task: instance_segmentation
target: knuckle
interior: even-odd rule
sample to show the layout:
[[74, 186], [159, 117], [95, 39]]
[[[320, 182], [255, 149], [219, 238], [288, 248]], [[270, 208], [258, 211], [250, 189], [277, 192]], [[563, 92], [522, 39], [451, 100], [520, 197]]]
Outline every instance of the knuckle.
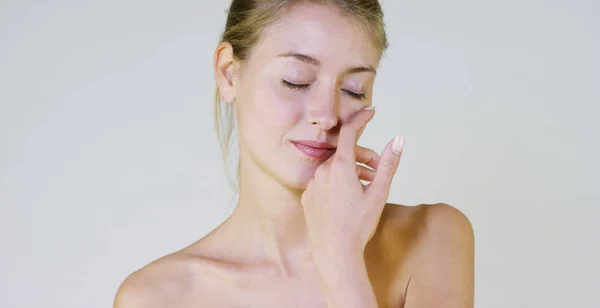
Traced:
[[366, 163], [370, 163], [374, 161], [378, 158], [378, 155], [374, 152], [369, 152], [368, 155], [365, 155], [365, 159]]
[[371, 155], [371, 154], [368, 149], [360, 147], [361, 146], [356, 145], [355, 148], [356, 155], [359, 157], [367, 157]]

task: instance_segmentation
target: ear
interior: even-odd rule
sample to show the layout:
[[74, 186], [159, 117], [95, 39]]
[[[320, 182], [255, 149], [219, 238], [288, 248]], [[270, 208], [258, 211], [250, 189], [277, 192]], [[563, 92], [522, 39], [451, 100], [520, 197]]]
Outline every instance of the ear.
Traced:
[[234, 75], [236, 67], [236, 61], [234, 57], [232, 45], [228, 42], [222, 42], [216, 48], [214, 56], [214, 69], [217, 86], [222, 100], [226, 102], [233, 102], [235, 99]]

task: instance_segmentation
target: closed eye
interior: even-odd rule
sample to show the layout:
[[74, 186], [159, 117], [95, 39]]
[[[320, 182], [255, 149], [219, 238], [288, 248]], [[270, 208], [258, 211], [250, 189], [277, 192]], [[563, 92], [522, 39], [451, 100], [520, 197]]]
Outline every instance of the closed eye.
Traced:
[[[282, 85], [289, 88], [293, 90], [301, 90], [306, 89], [311, 85], [309, 84], [297, 84], [289, 82], [283, 79], [282, 78], [281, 83]], [[341, 90], [351, 97], [358, 100], [364, 100], [367, 96], [363, 93], [357, 93], [347, 90]]]
[[360, 100], [364, 100], [366, 97], [367, 96], [363, 93], [356, 93], [351, 91], [345, 90], [343, 90], [345, 93], [349, 95], [355, 99]]
[[305, 89], [309, 87], [309, 84], [298, 84], [292, 83], [282, 79], [281, 81], [282, 85], [287, 87], [293, 90], [300, 90]]

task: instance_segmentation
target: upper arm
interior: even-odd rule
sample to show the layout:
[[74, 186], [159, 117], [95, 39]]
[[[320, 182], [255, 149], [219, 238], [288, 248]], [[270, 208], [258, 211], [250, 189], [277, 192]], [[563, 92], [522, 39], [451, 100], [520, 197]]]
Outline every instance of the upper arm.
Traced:
[[114, 308], [149, 308], [180, 307], [184, 302], [190, 289], [191, 283], [189, 279], [190, 275], [184, 270], [186, 266], [178, 260], [168, 259], [163, 259], [154, 262], [128, 276], [123, 282], [117, 291], [114, 302]]
[[418, 246], [410, 261], [411, 274], [405, 296], [405, 308], [427, 308], [432, 307], [469, 308], [474, 306], [474, 236], [472, 226], [466, 217], [458, 210], [446, 204], [438, 204], [434, 205], [426, 205], [426, 211], [423, 228], [420, 232], [420, 237]]
[[125, 279], [119, 288], [116, 294], [113, 307], [116, 308], [148, 308], [159, 307], [155, 298], [152, 298], [152, 293], [148, 285], [145, 285], [144, 279], [135, 273]]
[[125, 307], [131, 308], [144, 307], [144, 304], [138, 296], [136, 296], [136, 291], [134, 286], [130, 285], [127, 279], [126, 279], [119, 288], [116, 294], [114, 301], [113, 308], [127, 308]]

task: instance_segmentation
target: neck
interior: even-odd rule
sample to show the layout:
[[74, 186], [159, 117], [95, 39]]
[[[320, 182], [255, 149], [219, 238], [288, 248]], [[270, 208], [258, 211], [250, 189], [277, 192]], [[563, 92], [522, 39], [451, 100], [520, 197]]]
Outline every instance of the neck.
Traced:
[[255, 253], [273, 261], [286, 271], [293, 267], [292, 263], [299, 263], [305, 261], [310, 252], [304, 214], [301, 204], [301, 198], [303, 190], [286, 186], [251, 161], [247, 160], [241, 160], [240, 171], [240, 188], [237, 206], [229, 220], [235, 225], [239, 236], [243, 237], [245, 245], [251, 245], [250, 249]]

